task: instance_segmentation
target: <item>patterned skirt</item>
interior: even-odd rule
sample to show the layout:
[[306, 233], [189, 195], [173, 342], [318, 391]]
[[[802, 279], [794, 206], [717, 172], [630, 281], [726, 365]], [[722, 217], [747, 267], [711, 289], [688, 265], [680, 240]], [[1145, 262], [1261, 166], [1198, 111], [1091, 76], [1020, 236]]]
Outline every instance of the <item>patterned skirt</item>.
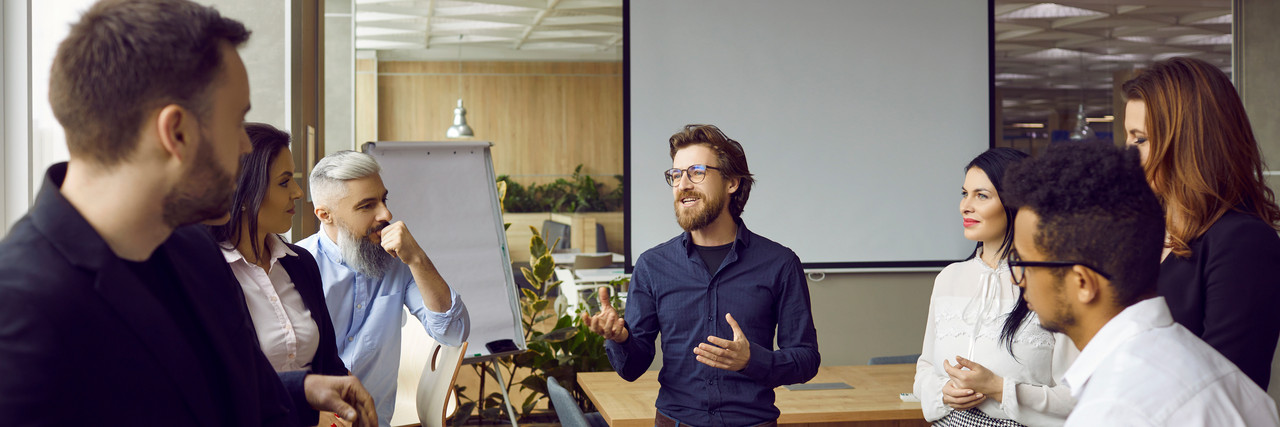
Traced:
[[1012, 420], [1008, 419], [993, 418], [976, 408], [972, 408], [962, 411], [955, 411], [931, 424], [936, 427], [1023, 427], [1023, 425]]

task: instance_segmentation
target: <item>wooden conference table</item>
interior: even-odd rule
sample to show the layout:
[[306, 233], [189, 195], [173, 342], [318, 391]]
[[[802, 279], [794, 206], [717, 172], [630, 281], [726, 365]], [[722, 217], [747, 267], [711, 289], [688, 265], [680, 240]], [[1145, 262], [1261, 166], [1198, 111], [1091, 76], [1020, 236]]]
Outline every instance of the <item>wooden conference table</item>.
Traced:
[[[898, 394], [911, 392], [915, 370], [915, 364], [835, 366], [820, 368], [818, 374], [809, 383], [845, 382], [854, 389], [790, 391], [783, 387], [776, 388], [776, 406], [782, 411], [778, 423], [782, 425], [909, 426], [927, 426], [918, 402], [903, 402]], [[659, 387], [656, 371], [648, 372], [631, 384], [612, 372], [578, 373], [578, 382], [611, 427], [641, 426], [652, 427], [656, 413], [655, 404]]]

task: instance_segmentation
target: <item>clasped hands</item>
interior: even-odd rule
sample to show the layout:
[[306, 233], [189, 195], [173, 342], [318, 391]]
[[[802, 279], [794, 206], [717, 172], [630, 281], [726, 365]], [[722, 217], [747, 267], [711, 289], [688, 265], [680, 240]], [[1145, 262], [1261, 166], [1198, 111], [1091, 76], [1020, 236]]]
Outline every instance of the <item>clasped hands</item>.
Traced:
[[[734, 334], [731, 340], [709, 335], [707, 341], [694, 348], [695, 360], [711, 367], [733, 371], [740, 371], [746, 367], [750, 359], [750, 344], [732, 315], [727, 313], [725, 317]], [[583, 320], [592, 332], [618, 343], [625, 342], [630, 336], [623, 320], [609, 302], [609, 288], [601, 287], [598, 292], [601, 312], [593, 316], [583, 312]]]
[[943, 403], [957, 410], [965, 410], [978, 405], [989, 398], [1002, 402], [1003, 378], [994, 373], [980, 364], [956, 355], [955, 359], [957, 363], [953, 365], [944, 359], [944, 369], [950, 378], [943, 386], [941, 391]]

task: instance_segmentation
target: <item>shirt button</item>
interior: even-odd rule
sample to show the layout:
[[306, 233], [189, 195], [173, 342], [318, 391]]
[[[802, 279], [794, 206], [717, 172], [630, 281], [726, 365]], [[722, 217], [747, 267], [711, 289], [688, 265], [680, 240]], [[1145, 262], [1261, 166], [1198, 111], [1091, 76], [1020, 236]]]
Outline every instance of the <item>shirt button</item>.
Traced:
[[354, 340], [354, 337], [348, 337], [348, 341], [351, 342]]
[[269, 300], [272, 302], [276, 302], [278, 300], [277, 296], [273, 296], [275, 295], [271, 296], [270, 296]]
[[295, 358], [295, 354], [291, 353], [288, 356], [289, 359], [291, 359]]
[[356, 307], [357, 309], [361, 309], [363, 308], [363, 304], [357, 304]]
[[707, 320], [710, 321], [714, 320], [713, 319], [713, 316], [707, 316]]

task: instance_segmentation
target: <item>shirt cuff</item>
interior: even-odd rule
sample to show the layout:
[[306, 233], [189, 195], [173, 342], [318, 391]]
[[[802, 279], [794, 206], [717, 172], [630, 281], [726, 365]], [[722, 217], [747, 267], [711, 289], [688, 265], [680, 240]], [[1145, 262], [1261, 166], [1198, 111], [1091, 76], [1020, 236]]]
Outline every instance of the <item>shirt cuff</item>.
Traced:
[[292, 403], [292, 409], [297, 425], [305, 426], [314, 425], [318, 422], [319, 416], [319, 412], [313, 409], [306, 399], [305, 386], [305, 377], [311, 372], [305, 371], [288, 371], [278, 373], [278, 377], [288, 393]]
[[469, 338], [469, 312], [458, 294], [450, 287], [451, 307], [443, 313], [433, 311], [428, 308], [424, 307], [420, 319], [431, 337], [442, 344], [453, 346], [458, 346]]
[[1017, 421], [1020, 419], [1019, 407], [1020, 407], [1017, 397], [1018, 393], [1017, 384], [1011, 377], [1005, 377], [1003, 382], [1001, 409], [1008, 418]]
[[768, 378], [772, 371], [774, 355], [772, 350], [759, 345], [755, 343], [750, 343], [750, 357], [746, 366], [740, 372], [758, 382], [762, 382]]

